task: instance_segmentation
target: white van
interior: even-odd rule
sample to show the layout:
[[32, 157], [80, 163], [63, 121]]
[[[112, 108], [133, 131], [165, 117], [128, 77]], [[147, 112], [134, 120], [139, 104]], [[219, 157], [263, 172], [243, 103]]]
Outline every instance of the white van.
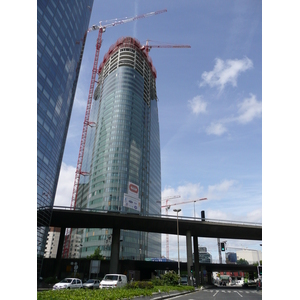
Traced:
[[126, 285], [127, 283], [127, 278], [125, 275], [117, 274], [106, 274], [102, 281], [100, 282], [100, 286], [99, 284], [100, 289], [105, 288], [111, 288], [122, 287]]

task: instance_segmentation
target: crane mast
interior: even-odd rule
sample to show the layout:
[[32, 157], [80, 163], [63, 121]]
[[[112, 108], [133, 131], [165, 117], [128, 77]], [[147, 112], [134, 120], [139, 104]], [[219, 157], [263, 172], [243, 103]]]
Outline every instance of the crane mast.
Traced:
[[91, 79], [90, 84], [87, 104], [84, 121], [79, 153], [75, 175], [74, 187], [73, 188], [71, 203], [71, 208], [75, 208], [77, 199], [78, 189], [79, 185], [80, 175], [88, 175], [88, 172], [82, 172], [82, 165], [86, 140], [88, 126], [90, 125], [89, 120], [93, 94], [95, 84], [98, 65], [99, 55], [102, 42], [102, 33], [106, 31], [106, 28], [111, 27], [118, 25], [123, 24], [140, 19], [156, 15], [168, 11], [165, 9], [145, 14], [139, 15], [121, 20], [116, 20], [115, 22], [104, 25], [102, 25], [100, 20], [100, 25], [94, 25], [89, 28], [88, 32], [99, 30], [97, 40], [95, 53]]
[[[94, 25], [90, 27], [87, 31], [88, 32], [99, 30], [97, 40], [93, 66], [91, 80], [89, 90], [88, 98], [83, 127], [78, 158], [72, 195], [71, 203], [70, 207], [75, 209], [76, 205], [77, 198], [80, 178], [81, 174], [82, 176], [88, 175], [88, 172], [82, 171], [82, 167], [84, 152], [86, 141], [88, 127], [90, 124], [89, 120], [93, 94], [96, 78], [99, 56], [101, 46], [102, 42], [102, 33], [106, 31], [106, 28], [127, 23], [133, 21], [152, 16], [162, 13], [167, 12], [167, 9], [161, 10], [144, 14], [135, 16], [130, 18], [126, 18], [121, 20], [117, 20], [113, 22], [108, 24], [102, 25], [102, 21], [99, 22], [100, 25]], [[66, 244], [67, 246], [64, 252], [67, 255], [69, 255], [69, 251], [71, 238], [72, 228], [65, 234], [68, 235], [68, 240]]]
[[[166, 205], [160, 207], [165, 207], [166, 213], [166, 215], [168, 215], [168, 211], [170, 208], [169, 204], [168, 206], [168, 201], [172, 199], [178, 198], [182, 197], [179, 195], [174, 195], [176, 196], [164, 197], [166, 198], [162, 199], [166, 201]], [[169, 258], [169, 234], [166, 234], [166, 256], [168, 260]]]

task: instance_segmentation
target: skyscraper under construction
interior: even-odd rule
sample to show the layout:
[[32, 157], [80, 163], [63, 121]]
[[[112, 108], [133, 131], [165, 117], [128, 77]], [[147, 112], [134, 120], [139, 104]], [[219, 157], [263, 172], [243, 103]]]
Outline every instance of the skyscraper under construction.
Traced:
[[[137, 213], [142, 215], [155, 214], [160, 214], [161, 182], [160, 145], [158, 112], [156, 88], [156, 72], [148, 53], [136, 39], [130, 37], [120, 38], [120, 39], [110, 47], [99, 68], [98, 79], [91, 111], [90, 124], [85, 145], [82, 169], [88, 175], [81, 177], [75, 206], [98, 209], [123, 213]], [[159, 257], [161, 253], [161, 234], [127, 231], [123, 230], [121, 234], [120, 243], [120, 259], [144, 259], [148, 257]], [[77, 229], [75, 234], [82, 234], [81, 258], [92, 254], [99, 246], [103, 257], [110, 258], [111, 252], [112, 229]]]

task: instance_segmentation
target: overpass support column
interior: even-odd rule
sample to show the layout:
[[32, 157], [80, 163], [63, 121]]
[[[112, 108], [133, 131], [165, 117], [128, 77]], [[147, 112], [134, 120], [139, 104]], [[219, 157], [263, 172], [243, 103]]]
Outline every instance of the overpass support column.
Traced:
[[59, 240], [57, 254], [55, 262], [55, 276], [58, 278], [60, 278], [60, 270], [61, 260], [63, 248], [64, 241], [66, 228], [65, 227], [61, 227]]
[[198, 238], [197, 236], [193, 236], [194, 252], [194, 274], [196, 281], [196, 285], [197, 287], [200, 286], [199, 266], [199, 257], [198, 242]]
[[192, 247], [191, 236], [191, 232], [189, 231], [186, 232], [186, 236], [187, 258], [187, 265], [188, 279], [188, 283], [191, 287], [193, 284], [193, 283], [191, 279], [192, 278], [191, 267], [193, 265], [192, 254]]
[[112, 241], [111, 250], [111, 254], [109, 272], [112, 273], [118, 273], [119, 252], [120, 246], [120, 228], [113, 228]]
[[201, 285], [204, 286], [205, 284], [204, 280], [204, 276], [205, 266], [201, 265]]

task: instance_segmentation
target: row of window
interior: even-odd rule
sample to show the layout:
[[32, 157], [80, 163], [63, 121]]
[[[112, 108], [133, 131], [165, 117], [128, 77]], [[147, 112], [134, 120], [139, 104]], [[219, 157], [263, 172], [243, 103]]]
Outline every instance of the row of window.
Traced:
[[143, 80], [141, 80], [137, 78], [135, 78], [135, 75], [130, 74], [123, 72], [117, 72], [115, 77], [113, 76], [109, 78], [110, 79], [106, 81], [104, 85], [105, 89], [109, 91], [112, 87], [115, 89], [117, 89], [124, 84], [132, 86], [138, 90], [139, 92], [140, 93], [143, 89]]
[[112, 135], [121, 135], [125, 136], [130, 137], [130, 134], [134, 134], [136, 136], [142, 136], [143, 132], [144, 134], [143, 127], [132, 126], [123, 124], [122, 125], [120, 124], [113, 123], [112, 125], [108, 126], [105, 127], [105, 130], [102, 126], [100, 129], [101, 135], [100, 134], [101, 139], [105, 139], [108, 135], [114, 136]]
[[107, 171], [113, 172], [110, 174], [114, 174], [113, 170], [114, 171], [127, 172], [128, 168], [127, 167], [117, 166], [111, 166], [113, 167], [109, 167], [98, 170], [100, 171], [96, 171], [92, 174], [94, 175], [101, 174], [103, 172], [109, 172]]
[[[95, 166], [93, 170], [93, 177], [97, 175], [97, 176], [105, 174], [109, 172], [115, 173], [113, 172], [117, 171], [120, 171], [122, 173], [126, 173], [128, 169], [126, 160], [125, 162], [124, 160], [123, 166], [121, 165], [119, 165], [104, 167], [100, 165], [100, 166]], [[145, 166], [142, 168], [140, 161], [136, 162], [131, 160], [130, 162], [129, 160], [129, 173], [137, 174], [137, 176], [140, 172], [141, 171], [145, 169], [147, 170], [147, 166]], [[102, 179], [101, 181], [93, 186], [98, 186], [98, 185], [103, 183]]]

